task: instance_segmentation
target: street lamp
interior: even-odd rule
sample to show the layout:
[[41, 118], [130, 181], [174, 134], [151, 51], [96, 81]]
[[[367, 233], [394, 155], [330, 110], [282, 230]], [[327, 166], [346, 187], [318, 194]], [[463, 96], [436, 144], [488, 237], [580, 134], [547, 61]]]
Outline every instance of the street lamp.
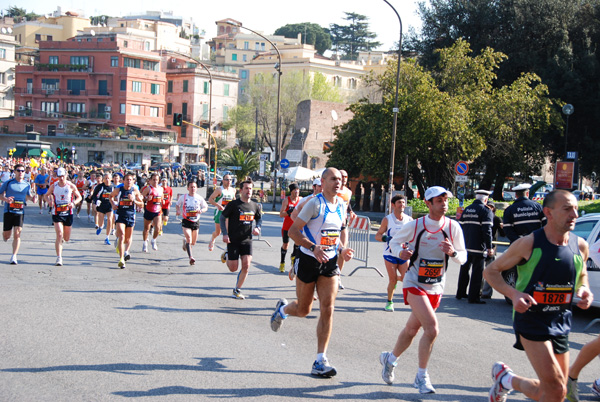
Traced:
[[[398, 51], [397, 69], [395, 93], [395, 98], [393, 112], [393, 123], [392, 146], [390, 166], [388, 197], [386, 204], [387, 212], [390, 213], [391, 209], [391, 203], [393, 183], [395, 158], [396, 137], [397, 131], [398, 103], [399, 80], [400, 74], [401, 53], [402, 43], [402, 21], [397, 11], [387, 0], [382, 0], [391, 7], [398, 18], [400, 26], [400, 31]], [[404, 177], [403, 187], [407, 181], [407, 177]]]
[[273, 199], [272, 210], [276, 211], [275, 202], [275, 191], [277, 187], [277, 176], [275, 172], [280, 156], [280, 104], [281, 82], [281, 74], [282, 76], [281, 67], [282, 64], [280, 51], [273, 42], [263, 35], [253, 30], [242, 25], [227, 21], [226, 24], [245, 29], [266, 40], [276, 50], [278, 58], [278, 62], [275, 67], [278, 72], [277, 106], [276, 123], [276, 142], [275, 151], [276, 153], [275, 160], [272, 166], [272, 171], [274, 174], [274, 178]]
[[565, 104], [562, 109], [562, 113], [566, 115], [566, 122], [565, 143], [565, 158], [567, 158], [567, 141], [568, 137], [569, 119], [570, 115], [574, 113], [574, 109], [573, 105], [569, 104]]
[[306, 130], [306, 128], [305, 127], [301, 127], [300, 129], [302, 141], [302, 144], [301, 153], [302, 151], [300, 165], [303, 166], [304, 158], [304, 146], [306, 138], [305, 136]]

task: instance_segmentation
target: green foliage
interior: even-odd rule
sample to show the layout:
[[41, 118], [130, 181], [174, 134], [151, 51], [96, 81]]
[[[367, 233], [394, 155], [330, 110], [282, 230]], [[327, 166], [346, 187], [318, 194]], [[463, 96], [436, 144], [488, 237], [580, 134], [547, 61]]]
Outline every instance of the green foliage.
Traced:
[[337, 53], [341, 52], [342, 59], [351, 60], [357, 59], [359, 51], [368, 51], [378, 47], [382, 44], [374, 39], [378, 36], [373, 32], [369, 30], [368, 17], [360, 14], [348, 12], [344, 12], [345, 14], [344, 20], [349, 21], [349, 25], [330, 24], [330, 28], [329, 33], [331, 34], [333, 47]]
[[41, 16], [33, 12], [27, 12], [25, 8], [21, 8], [16, 6], [9, 6], [6, 10], [6, 16], [14, 18], [15, 24], [23, 21], [34, 21]]
[[277, 29], [274, 33], [276, 35], [282, 35], [288, 38], [297, 38], [298, 34], [301, 34], [303, 39], [303, 43], [313, 45], [319, 54], [323, 55], [325, 51], [331, 49], [332, 43], [330, 34], [322, 27], [314, 23], [305, 22], [305, 23], [288, 24]]
[[[530, 162], [539, 157], [542, 151], [541, 137], [552, 125], [557, 113], [547, 95], [547, 89], [534, 74], [524, 75], [507, 86], [495, 87], [496, 72], [506, 56], [487, 48], [477, 56], [473, 56], [468, 43], [459, 39], [453, 46], [438, 51], [438, 63], [428, 71], [411, 59], [401, 63], [398, 105], [398, 128], [394, 171], [404, 172], [404, 155], [409, 155], [409, 170], [419, 189], [433, 184], [451, 187], [454, 180], [453, 165], [459, 160], [473, 161], [487, 150], [499, 160], [522, 158]], [[383, 104], [372, 104], [366, 99], [349, 106], [355, 117], [338, 129], [328, 165], [343, 167], [352, 175], [362, 174], [386, 182], [388, 177], [392, 132], [396, 65], [393, 61], [382, 76], [370, 76], [365, 79], [366, 85], [379, 87], [383, 95]]]
[[230, 148], [219, 152], [218, 165], [223, 167], [228, 166], [237, 166], [242, 169], [233, 171], [236, 176], [238, 182], [245, 179], [249, 174], [259, 169], [259, 154], [250, 154], [250, 151], [245, 152], [238, 148]]

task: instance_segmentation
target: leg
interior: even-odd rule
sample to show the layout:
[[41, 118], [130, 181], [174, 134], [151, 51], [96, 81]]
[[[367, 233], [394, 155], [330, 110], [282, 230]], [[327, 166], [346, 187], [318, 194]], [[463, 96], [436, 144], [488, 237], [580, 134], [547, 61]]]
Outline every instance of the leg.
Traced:
[[472, 262], [472, 274], [469, 286], [468, 295], [468, 301], [472, 303], [480, 301], [481, 293], [481, 289], [483, 277], [483, 272], [485, 261], [482, 255], [473, 255], [471, 262]]
[[134, 227], [132, 226], [130, 227], [125, 227], [124, 240], [123, 239], [125, 251], [124, 249], [124, 251], [129, 252], [131, 246], [132, 240], [132, 236]]
[[190, 245], [195, 245], [197, 241], [198, 231], [199, 230], [192, 230], [191, 233], [191, 240]]
[[284, 313], [287, 315], [299, 317], [305, 317], [312, 311], [313, 297], [315, 289], [316, 282], [306, 283], [297, 278], [296, 282], [296, 286], [297, 300], [292, 302], [284, 307]]
[[331, 336], [333, 321], [333, 316], [335, 300], [337, 295], [338, 280], [337, 276], [329, 277], [319, 276], [316, 283], [317, 294], [318, 294], [320, 305], [320, 311], [319, 320], [317, 326], [317, 353], [326, 353], [327, 347]]
[[387, 299], [389, 302], [393, 301], [394, 290], [395, 290], [398, 280], [398, 275], [397, 277], [398, 269], [398, 265], [386, 260], [384, 260], [385, 265], [389, 279], [387, 287]]
[[250, 264], [252, 259], [252, 255], [242, 255], [240, 256], [241, 260], [241, 269], [237, 280], [236, 287], [237, 289], [241, 289], [248, 275]]
[[456, 297], [458, 299], [467, 297], [467, 289], [469, 282], [470, 277], [469, 272], [471, 267], [472, 261], [472, 254], [468, 252], [468, 257], [466, 263], [461, 266], [459, 276]]
[[117, 221], [116, 225], [117, 247], [117, 248], [119, 252], [120, 260], [124, 259], [125, 246], [124, 248], [125, 228], [125, 224]]
[[9, 240], [12, 232], [14, 232], [11, 230], [7, 230], [3, 231], [3, 239], [5, 242]]
[[550, 341], [542, 342], [529, 341], [521, 336], [520, 339], [528, 358], [537, 374], [539, 379], [538, 380], [515, 376], [512, 381], [514, 389], [521, 392], [533, 400], [547, 402], [562, 402], [566, 394], [566, 384], [569, 353], [559, 355], [555, 355]]
[[192, 258], [191, 244], [192, 240], [192, 230], [189, 228], [184, 228], [186, 227], [182, 228], [184, 237], [185, 237], [185, 247], [189, 258]]
[[574, 379], [578, 378], [581, 370], [590, 362], [597, 356], [600, 354], [600, 336], [584, 345], [574, 361], [569, 370], [569, 376]]
[[209, 248], [209, 251], [212, 251], [214, 247], [214, 244], [216, 239], [221, 233], [220, 225], [219, 223], [215, 223], [215, 229], [212, 234], [211, 237], [208, 248]]
[[162, 219], [161, 214], [159, 214], [153, 219], [152, 224], [154, 225], [155, 229], [153, 233], [153, 239], [156, 240], [159, 235], [159, 234], [162, 229], [161, 230]]
[[62, 256], [62, 252], [63, 230], [63, 223], [61, 222], [54, 222], [54, 226], [56, 234], [55, 247], [55, 249], [57, 257], [58, 257]]
[[[13, 255], [17, 255], [20, 247], [20, 236], [22, 229], [22, 227], [16, 226], [14, 227], [13, 228], [13, 238], [12, 247]], [[8, 237], [10, 237], [10, 231], [8, 231]], [[5, 235], [5, 239], [8, 240], [8, 238], [6, 238], [6, 233]]]
[[147, 220], [144, 218], [143, 236], [143, 240], [145, 243], [148, 239], [150, 228], [151, 225], [153, 221], [151, 220]]
[[64, 224], [63, 233], [63, 238], [65, 242], [66, 242], [70, 241], [71, 229], [73, 227], [65, 225]]
[[106, 223], [106, 232], [107, 238], [109, 235], [113, 228], [113, 220], [114, 220], [112, 211], [111, 211], [106, 214], [107, 225]]

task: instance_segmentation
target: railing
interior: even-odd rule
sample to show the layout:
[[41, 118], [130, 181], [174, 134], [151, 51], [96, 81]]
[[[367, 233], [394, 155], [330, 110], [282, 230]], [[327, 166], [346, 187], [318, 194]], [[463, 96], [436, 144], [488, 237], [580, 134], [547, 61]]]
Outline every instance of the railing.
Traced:
[[83, 72], [93, 72], [93, 65], [81, 64], [49, 64], [39, 63], [34, 66], [37, 71], [51, 71], [56, 72], [60, 71]]
[[82, 90], [63, 89], [41, 88], [14, 88], [14, 93], [19, 94], [41, 95], [54, 96], [110, 96], [110, 93], [107, 91], [101, 91], [96, 89]]

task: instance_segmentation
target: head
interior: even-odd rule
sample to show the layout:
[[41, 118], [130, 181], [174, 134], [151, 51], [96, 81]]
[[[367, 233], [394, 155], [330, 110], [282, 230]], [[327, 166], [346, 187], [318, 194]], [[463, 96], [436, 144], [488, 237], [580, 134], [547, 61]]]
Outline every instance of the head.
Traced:
[[480, 190], [482, 189], [475, 191], [475, 198], [485, 204], [486, 204], [489, 198], [490, 192], [485, 190]]
[[128, 189], [132, 186], [135, 181], [135, 177], [133, 173], [129, 172], [128, 172], [124, 175], [123, 182], [124, 186], [127, 190]]
[[59, 183], [63, 184], [65, 183], [67, 174], [66, 169], [62, 168], [58, 168], [55, 173], [59, 180]]
[[157, 187], [159, 183], [160, 179], [160, 178], [159, 174], [156, 173], [152, 173], [150, 177], [149, 184], [154, 187]]
[[429, 214], [430, 218], [437, 220], [441, 219], [446, 213], [448, 209], [448, 199], [451, 194], [449, 191], [442, 187], [438, 186], [434, 186], [427, 189], [425, 193], [425, 202], [429, 210]]
[[342, 186], [342, 178], [341, 174], [339, 170], [335, 168], [328, 168], [323, 172], [321, 180], [323, 194], [326, 196], [333, 196], [338, 193]]
[[322, 192], [321, 178], [318, 178], [313, 180], [313, 193], [314, 195], [318, 194]]
[[166, 178], [162, 178], [161, 181], [161, 186], [163, 187], [167, 187], [168, 185], [168, 179]]
[[231, 175], [227, 174], [223, 177], [222, 182], [222, 184], [224, 188], [229, 188], [229, 187], [231, 184]]
[[103, 176], [103, 183], [107, 185], [109, 184], [111, 180], [111, 176], [110, 173], [105, 173]]
[[396, 213], [401, 213], [404, 211], [406, 204], [406, 198], [404, 195], [398, 194], [394, 196], [393, 196], [391, 200], [391, 203], [392, 207]]
[[348, 180], [348, 174], [345, 170], [341, 170], [338, 172], [340, 172], [342, 179], [342, 186], [345, 186], [347, 184]]
[[197, 189], [197, 185], [196, 181], [189, 181], [187, 184], [187, 188], [190, 195], [194, 195], [196, 193]]
[[296, 198], [299, 196], [300, 190], [300, 189], [297, 183], [292, 183], [289, 185], [290, 195], [292, 198]]
[[577, 200], [573, 194], [565, 190], [554, 190], [546, 195], [543, 202], [543, 211], [548, 221], [547, 225], [553, 229], [560, 233], [565, 233], [574, 229], [577, 217], [578, 217], [578, 207]]
[[493, 201], [489, 200], [488, 200], [486, 205], [494, 214], [496, 211], [495, 203]]
[[241, 198], [245, 201], [248, 201], [252, 195], [253, 185], [253, 181], [248, 178], [241, 182], [240, 183], [240, 194]]
[[17, 163], [14, 167], [15, 178], [19, 181], [24, 177], [25, 172], [25, 168], [23, 164]]
[[113, 183], [116, 185], [120, 183], [121, 183], [121, 175], [118, 173], [114, 173], [112, 177]]

